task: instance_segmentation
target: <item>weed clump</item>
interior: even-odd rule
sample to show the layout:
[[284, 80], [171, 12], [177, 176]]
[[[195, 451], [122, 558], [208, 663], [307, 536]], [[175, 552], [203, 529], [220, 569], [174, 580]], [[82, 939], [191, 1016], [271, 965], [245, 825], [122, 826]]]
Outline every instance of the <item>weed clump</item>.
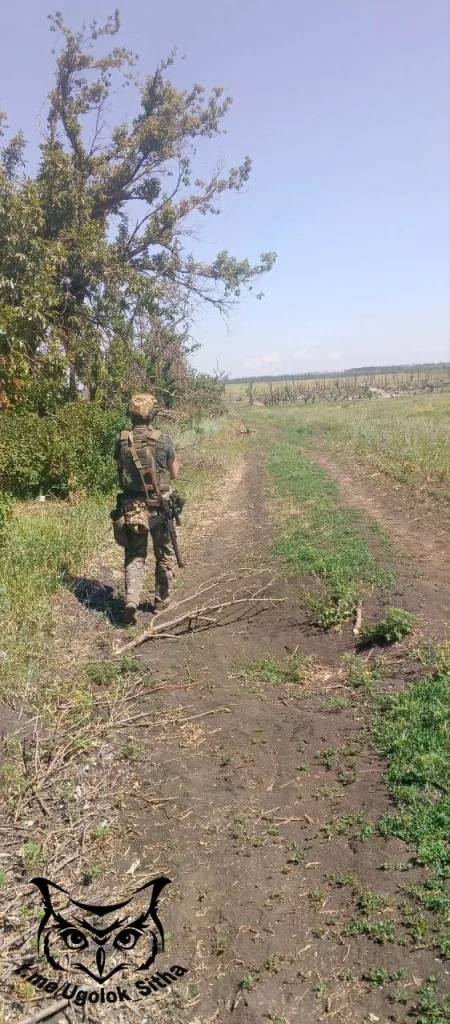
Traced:
[[267, 655], [255, 660], [249, 660], [238, 666], [237, 671], [239, 675], [245, 679], [253, 679], [275, 685], [287, 683], [301, 683], [305, 681], [308, 670], [312, 667], [313, 661], [311, 657], [292, 656], [280, 662], [276, 657]]
[[362, 628], [360, 636], [361, 641], [364, 645], [370, 643], [377, 644], [392, 644], [400, 641], [410, 634], [418, 619], [413, 614], [409, 613], [403, 609], [391, 607], [388, 611], [384, 619], [377, 623], [368, 624]]

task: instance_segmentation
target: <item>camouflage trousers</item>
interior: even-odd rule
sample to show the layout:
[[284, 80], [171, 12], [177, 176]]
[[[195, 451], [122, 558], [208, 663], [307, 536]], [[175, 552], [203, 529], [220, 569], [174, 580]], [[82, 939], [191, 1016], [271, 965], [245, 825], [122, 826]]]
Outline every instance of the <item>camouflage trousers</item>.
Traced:
[[154, 528], [150, 533], [138, 534], [128, 531], [128, 547], [125, 552], [125, 603], [139, 604], [144, 583], [148, 547], [151, 539], [156, 563], [155, 570], [155, 598], [163, 600], [169, 596], [170, 584], [174, 576], [173, 568], [172, 549], [169, 534], [165, 526], [161, 525]]

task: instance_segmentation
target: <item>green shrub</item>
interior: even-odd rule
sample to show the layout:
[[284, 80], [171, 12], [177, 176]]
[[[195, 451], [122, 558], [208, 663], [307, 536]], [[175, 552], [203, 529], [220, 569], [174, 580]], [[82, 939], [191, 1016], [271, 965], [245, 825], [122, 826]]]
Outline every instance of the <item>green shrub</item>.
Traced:
[[416, 617], [402, 609], [396, 608], [390, 608], [387, 613], [385, 618], [377, 623], [366, 625], [361, 631], [360, 638], [363, 643], [370, 643], [391, 644], [400, 641], [411, 632], [417, 621]]
[[6, 410], [0, 414], [0, 488], [17, 498], [35, 497], [40, 491], [64, 498], [70, 492], [83, 490], [93, 493], [109, 493], [116, 488], [116, 469], [113, 456], [115, 435], [124, 426], [125, 418], [124, 412], [105, 412], [94, 404], [88, 405], [80, 401], [64, 406], [54, 415], [42, 417], [30, 412]]

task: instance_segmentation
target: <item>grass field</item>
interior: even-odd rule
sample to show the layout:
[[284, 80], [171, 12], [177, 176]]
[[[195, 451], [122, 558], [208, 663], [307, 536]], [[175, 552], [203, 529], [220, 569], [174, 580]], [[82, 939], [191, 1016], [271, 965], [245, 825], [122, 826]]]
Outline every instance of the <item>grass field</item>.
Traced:
[[450, 495], [450, 395], [413, 396], [397, 399], [328, 405], [319, 403], [300, 407], [285, 407], [247, 412], [254, 417], [261, 417], [261, 423], [269, 422], [275, 425], [287, 424], [292, 431], [300, 430], [312, 436], [322, 437], [330, 450], [355, 457], [395, 479], [448, 499]]

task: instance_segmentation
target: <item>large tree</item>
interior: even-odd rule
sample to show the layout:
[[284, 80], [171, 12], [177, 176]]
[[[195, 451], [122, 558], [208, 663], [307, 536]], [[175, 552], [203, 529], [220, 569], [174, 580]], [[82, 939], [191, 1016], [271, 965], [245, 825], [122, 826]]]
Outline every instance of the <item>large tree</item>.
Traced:
[[[222, 250], [210, 264], [197, 261], [187, 247], [189, 217], [219, 213], [222, 194], [241, 191], [251, 171], [250, 158], [226, 172], [217, 170], [209, 180], [200, 180], [192, 169], [198, 140], [218, 136], [231, 101], [217, 86], [208, 97], [199, 84], [184, 92], [177, 89], [167, 75], [176, 58], [175, 51], [140, 83], [136, 75], [136, 56], [118, 45], [105, 53], [104, 41], [120, 32], [118, 11], [101, 26], [95, 22], [74, 33], [58, 13], [49, 19], [57, 38], [55, 80], [49, 98], [47, 123], [38, 174], [33, 182], [19, 174], [24, 142], [19, 133], [4, 149], [0, 178], [0, 234], [7, 223], [6, 241], [0, 249], [0, 326], [4, 363], [16, 373], [17, 361], [35, 381], [37, 365], [44, 366], [46, 377], [55, 381], [61, 395], [65, 388], [73, 398], [83, 387], [91, 399], [101, 394], [108, 403], [144, 376], [162, 384], [174, 381], [189, 353], [189, 326], [199, 305], [211, 304], [224, 314], [274, 263], [274, 253], [263, 253], [255, 266]], [[111, 125], [116, 76], [136, 92], [136, 116], [128, 122]]]

